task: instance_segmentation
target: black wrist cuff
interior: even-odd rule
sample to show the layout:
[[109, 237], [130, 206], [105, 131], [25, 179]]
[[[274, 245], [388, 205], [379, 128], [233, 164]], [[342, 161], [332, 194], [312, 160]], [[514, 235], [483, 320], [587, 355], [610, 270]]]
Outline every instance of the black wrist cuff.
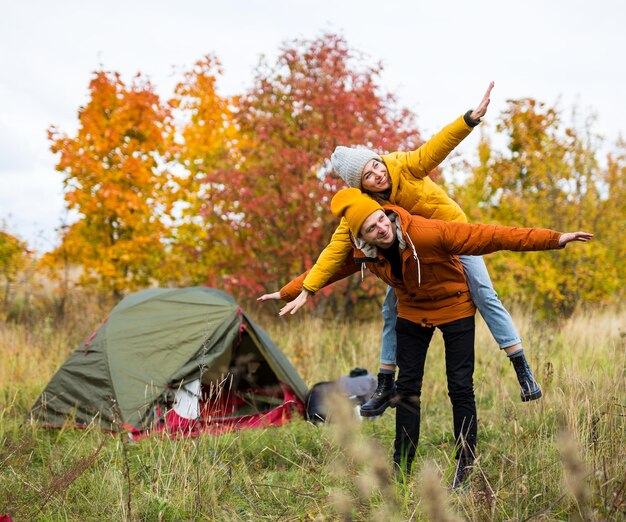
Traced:
[[464, 114], [463, 118], [467, 125], [471, 127], [475, 127], [481, 122], [480, 118], [476, 120], [471, 118], [471, 113], [474, 111], [471, 109]]

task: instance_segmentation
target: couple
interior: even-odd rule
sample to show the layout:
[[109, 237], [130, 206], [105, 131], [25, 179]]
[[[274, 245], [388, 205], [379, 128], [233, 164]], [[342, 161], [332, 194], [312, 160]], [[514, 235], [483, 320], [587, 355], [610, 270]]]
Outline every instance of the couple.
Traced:
[[[511, 359], [521, 386], [521, 398], [526, 401], [539, 398], [541, 393], [524, 355], [521, 339], [510, 317], [495, 293], [481, 255], [498, 250], [542, 250], [562, 247], [570, 241], [587, 241], [593, 236], [580, 232], [567, 234], [541, 229], [521, 229], [488, 225], [469, 225], [463, 210], [426, 176], [478, 125], [488, 106], [492, 82], [477, 109], [468, 112], [443, 129], [416, 151], [394, 153], [381, 156], [368, 149], [337, 147], [331, 158], [333, 168], [351, 188], [337, 192], [331, 203], [331, 211], [342, 220], [328, 247], [324, 250], [313, 268], [277, 292], [261, 296], [258, 300], [281, 299], [290, 301], [279, 314], [295, 313], [316, 290], [365, 266], [389, 285], [383, 309], [384, 323], [378, 389], [362, 409], [363, 416], [380, 415], [389, 405], [392, 397], [398, 394], [394, 461], [403, 471], [410, 471], [419, 434], [420, 412], [419, 403], [426, 351], [435, 327], [439, 327], [444, 334], [449, 395], [453, 406], [454, 431], [458, 446], [456, 487], [464, 484], [473, 459], [476, 436], [476, 409], [473, 390], [474, 342], [474, 313], [477, 306], [499, 345]], [[393, 382], [397, 363], [400, 375]]]

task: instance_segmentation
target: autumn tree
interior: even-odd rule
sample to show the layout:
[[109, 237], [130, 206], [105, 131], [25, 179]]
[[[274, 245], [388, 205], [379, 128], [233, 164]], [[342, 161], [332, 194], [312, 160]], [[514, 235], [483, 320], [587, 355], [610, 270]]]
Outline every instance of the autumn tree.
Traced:
[[3, 282], [3, 294], [2, 303], [5, 308], [9, 305], [11, 289], [11, 284], [15, 282], [20, 273], [26, 268], [31, 259], [31, 253], [28, 249], [26, 243], [4, 230], [0, 230], [0, 277]]
[[616, 144], [615, 149], [607, 155], [606, 167], [601, 170], [600, 198], [594, 213], [594, 220], [591, 225], [603, 244], [603, 257], [595, 260], [596, 269], [596, 290], [598, 294], [598, 300], [611, 300], [617, 303], [624, 303], [626, 288], [626, 241], [624, 241], [624, 232], [626, 228], [626, 141], [620, 138]]
[[[530, 99], [510, 100], [507, 108], [502, 114], [496, 129], [507, 139], [506, 151], [493, 150], [489, 140], [484, 137], [479, 146], [479, 164], [473, 168], [471, 177], [454, 191], [472, 222], [493, 222], [507, 225], [545, 227], [563, 231], [584, 230], [594, 232], [596, 236], [594, 242], [584, 247], [568, 248], [566, 253], [557, 251], [524, 255], [501, 253], [489, 256], [488, 264], [497, 289], [502, 295], [521, 301], [532, 302], [537, 310], [549, 315], [570, 313], [580, 303], [606, 301], [624, 280], [612, 271], [623, 265], [624, 248], [615, 234], [615, 226], [624, 228], [623, 184], [618, 181], [620, 169], [624, 169], [624, 157], [614, 157], [607, 171], [598, 165], [599, 140], [592, 132], [592, 120], [579, 125], [565, 125], [558, 109]], [[622, 252], [622, 261], [614, 255]]]
[[49, 131], [52, 152], [60, 156], [56, 169], [64, 175], [63, 181], [67, 208], [78, 214], [78, 220], [63, 233], [61, 247], [51, 254], [67, 256], [71, 261], [84, 267], [82, 282], [97, 285], [116, 296], [125, 291], [148, 285], [163, 259], [163, 239], [166, 233], [161, 217], [168, 214], [171, 206], [171, 198], [164, 196], [168, 186], [168, 174], [163, 168], [161, 159], [165, 145], [165, 135], [169, 133], [170, 119], [169, 109], [163, 105], [149, 82], [138, 74], [130, 85], [126, 85], [117, 73], [100, 71], [95, 73], [89, 85], [89, 101], [78, 113], [78, 131], [72, 138], [52, 126]]
[[169, 138], [168, 157], [176, 173], [175, 188], [172, 192], [177, 211], [175, 221], [171, 223], [171, 240], [163, 279], [174, 279], [184, 284], [202, 284], [208, 280], [224, 254], [219, 246], [224, 243], [224, 236], [228, 234], [227, 224], [207, 217], [208, 208], [217, 213], [225, 207], [225, 203], [216, 199], [217, 193], [208, 177], [208, 173], [226, 170], [230, 164], [237, 163], [236, 150], [237, 132], [233, 122], [231, 99], [218, 95], [217, 84], [222, 74], [221, 65], [216, 56], [208, 55], [195, 63], [175, 88], [174, 96], [170, 101], [177, 122]]
[[296, 40], [285, 44], [275, 64], [260, 62], [252, 88], [235, 101], [234, 123], [237, 129], [236, 155], [231, 156], [231, 162], [206, 171], [205, 187], [206, 199], [202, 212], [209, 225], [221, 229], [215, 243], [206, 247], [217, 249], [221, 257], [210, 276], [233, 291], [252, 296], [278, 287], [313, 264], [338, 223], [329, 210], [329, 201], [337, 189], [342, 187], [342, 181], [331, 173], [329, 158], [336, 145], [364, 145], [381, 151], [396, 150], [403, 146], [416, 146], [418, 138], [411, 113], [396, 108], [393, 96], [383, 93], [378, 85], [382, 67], [366, 65], [362, 56], [350, 50], [343, 38], [333, 35], [324, 35], [311, 41]]

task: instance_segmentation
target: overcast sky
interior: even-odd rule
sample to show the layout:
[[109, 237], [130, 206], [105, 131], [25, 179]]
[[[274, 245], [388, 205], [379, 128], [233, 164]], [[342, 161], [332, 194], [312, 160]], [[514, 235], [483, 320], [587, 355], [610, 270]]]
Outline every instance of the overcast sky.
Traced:
[[[222, 95], [241, 93], [252, 85], [253, 70], [262, 54], [274, 58], [283, 42], [297, 38], [313, 39], [326, 31], [343, 35], [352, 49], [366, 53], [369, 63], [383, 62], [382, 85], [418, 115], [418, 125], [425, 139], [468, 108], [476, 105], [490, 80], [496, 81], [488, 116], [493, 121], [509, 98], [531, 97], [560, 106], [567, 114], [574, 104], [584, 112], [598, 114], [595, 130], [605, 136], [609, 145], [626, 133], [626, 2], [622, 0], [525, 0], [386, 1], [354, 0], [277, 1], [273, 0], [149, 0], [92, 2], [88, 0], [3, 0], [0, 21], [0, 222], [5, 221], [9, 230], [40, 251], [50, 250], [57, 242], [56, 230], [65, 215], [62, 193], [62, 175], [54, 170], [55, 160], [46, 137], [46, 129], [53, 124], [71, 135], [77, 128], [77, 108], [87, 101], [87, 88], [94, 69], [119, 71], [127, 82], [139, 71], [148, 76], [165, 99], [181, 76], [177, 73], [208, 53], [214, 53], [223, 63], [224, 73], [218, 87]], [[461, 153], [470, 154], [475, 148], [478, 132], [461, 145]]]

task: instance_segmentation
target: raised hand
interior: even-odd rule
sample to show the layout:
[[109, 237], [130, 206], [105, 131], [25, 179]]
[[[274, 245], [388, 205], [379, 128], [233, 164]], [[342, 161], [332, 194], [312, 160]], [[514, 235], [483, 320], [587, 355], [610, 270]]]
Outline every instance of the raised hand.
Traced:
[[489, 84], [488, 88], [485, 93], [483, 98], [477, 108], [469, 115], [472, 120], [478, 120], [484, 116], [487, 112], [487, 108], [490, 102], [490, 93], [494, 86], [494, 82], [492, 80]]
[[586, 242], [590, 241], [593, 237], [593, 234], [580, 231], [576, 232], [568, 233], [563, 233], [560, 237], [558, 242], [559, 246], [564, 247], [568, 243], [573, 241]]

